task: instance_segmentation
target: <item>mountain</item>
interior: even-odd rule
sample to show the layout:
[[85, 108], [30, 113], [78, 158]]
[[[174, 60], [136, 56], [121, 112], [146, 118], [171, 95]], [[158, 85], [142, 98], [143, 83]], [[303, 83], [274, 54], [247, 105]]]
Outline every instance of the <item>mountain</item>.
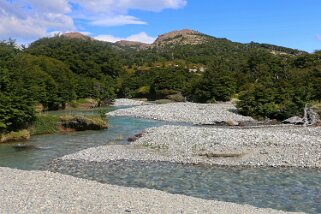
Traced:
[[121, 41], [117, 41], [115, 44], [119, 46], [132, 48], [135, 49], [145, 49], [151, 46], [148, 44], [143, 43], [139, 42], [132, 41], [122, 40]]
[[[201, 33], [193, 30], [185, 29], [174, 31], [160, 35], [152, 44], [145, 44], [140, 42], [126, 41], [124, 40], [113, 43], [96, 40], [88, 36], [75, 32], [67, 33], [49, 38], [44, 38], [34, 42], [27, 51], [40, 55], [39, 54], [55, 58], [60, 60], [64, 59], [61, 55], [62, 49], [69, 53], [75, 51], [70, 49], [70, 45], [81, 52], [85, 50], [82, 46], [87, 46], [92, 51], [88, 56], [92, 55], [95, 52], [102, 52], [107, 51], [120, 59], [120, 64], [130, 67], [138, 67], [143, 66], [144, 69], [148, 69], [154, 66], [169, 66], [178, 65], [192, 69], [197, 68], [205, 68], [212, 63], [214, 59], [222, 59], [237, 64], [236, 61], [240, 64], [248, 59], [254, 52], [261, 56], [261, 52], [288, 57], [298, 56], [307, 52], [275, 45], [255, 43], [242, 43], [234, 42], [224, 38], [218, 38]], [[76, 61], [70, 57], [70, 61]], [[70, 62], [70, 66], [75, 65]], [[76, 67], [71, 70], [77, 70]], [[85, 60], [85, 58], [78, 61]]]
[[182, 29], [184, 30], [177, 30], [173, 31], [163, 34], [159, 35], [155, 41], [151, 44], [149, 44], [124, 40], [119, 41], [114, 44], [124, 47], [128, 47], [139, 50], [142, 50], [150, 48], [154, 48], [159, 49], [172, 46], [172, 47], [178, 45], [196, 45], [203, 44], [210, 41], [209, 39], [210, 37], [206, 35], [196, 31], [187, 29]]
[[89, 40], [93, 40], [91, 41], [95, 40], [94, 38], [90, 37], [78, 32], [70, 32], [62, 34], [62, 36], [70, 39], [76, 39]]
[[227, 46], [224, 48], [231, 48], [232, 46], [238, 48], [242, 47], [248, 49], [264, 49], [269, 51], [273, 54], [278, 55], [299, 55], [307, 52], [289, 48], [275, 45], [267, 44], [254, 43], [254, 42], [242, 44], [242, 43], [233, 42], [227, 39], [223, 38], [218, 38], [196, 31], [188, 29], [184, 29], [182, 30], [177, 30], [173, 31], [163, 34], [159, 35], [155, 41], [151, 44], [147, 44], [143, 43], [123, 40], [115, 43], [118, 47], [123, 48], [127, 48], [126, 47], [137, 50], [156, 49], [160, 51], [163, 49], [174, 48], [174, 49], [183, 46], [202, 46], [207, 45], [212, 47], [217, 48], [217, 46]]
[[196, 45], [203, 44], [209, 41], [208, 37], [206, 35], [196, 31], [187, 29], [183, 29], [183, 30], [174, 31], [164, 34], [160, 35], [151, 46], [154, 47], [163, 47], [167, 46], [184, 45]]

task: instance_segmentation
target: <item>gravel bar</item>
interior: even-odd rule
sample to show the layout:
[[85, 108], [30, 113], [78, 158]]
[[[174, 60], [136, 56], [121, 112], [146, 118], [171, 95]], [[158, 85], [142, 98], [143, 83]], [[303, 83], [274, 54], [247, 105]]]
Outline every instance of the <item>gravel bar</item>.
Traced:
[[248, 129], [222, 128], [214, 127], [195, 127], [166, 125], [160, 127], [148, 129], [144, 131], [143, 136], [131, 145], [127, 146], [115, 145], [117, 146], [103, 146], [89, 149], [63, 157], [63, 159], [75, 159], [101, 162], [111, 160], [142, 160], [165, 161], [184, 163], [217, 165], [222, 166], [240, 166], [263, 167], [300, 167], [321, 168], [321, 128], [308, 128], [288, 126], [282, 127], [275, 127]]
[[242, 205], [231, 203], [200, 199], [182, 195], [171, 194], [156, 190], [132, 188], [115, 186], [77, 178], [61, 174], [41, 171], [24, 171], [6, 168], [0, 168], [0, 213], [80, 213], [184, 213], [254, 213], [286, 213], [286, 212], [269, 209], [262, 209], [247, 205]]
[[241, 122], [250, 121], [254, 121], [253, 118], [244, 116], [237, 114], [235, 106], [231, 103], [207, 104], [185, 103], [171, 103], [167, 104], [153, 105], [148, 105], [138, 106], [130, 108], [125, 109], [121, 109], [107, 113], [108, 116], [130, 116], [148, 119], [177, 122], [186, 122], [196, 124], [212, 124], [230, 121]]
[[124, 98], [122, 99], [116, 99], [114, 103], [113, 102], [113, 106], [117, 106], [115, 107], [122, 106], [136, 106], [150, 104], [144, 101], [129, 99]]

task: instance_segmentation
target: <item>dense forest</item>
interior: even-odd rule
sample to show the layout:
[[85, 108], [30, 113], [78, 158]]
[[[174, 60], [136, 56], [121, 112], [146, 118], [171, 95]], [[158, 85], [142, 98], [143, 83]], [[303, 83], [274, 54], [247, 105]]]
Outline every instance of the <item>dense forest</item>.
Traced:
[[235, 43], [225, 39], [218, 39], [204, 35], [206, 42], [194, 45], [180, 44], [140, 49], [89, 39], [71, 39], [62, 35], [58, 35], [51, 38], [44, 38], [34, 42], [28, 47], [18, 47], [13, 40], [0, 42], [0, 132], [18, 130], [31, 124], [35, 119], [35, 104], [42, 104], [45, 110], [65, 109], [66, 103], [82, 98], [94, 98], [101, 104], [107, 103], [117, 97], [159, 99], [171, 99], [176, 101], [207, 102], [227, 101], [233, 98], [238, 99], [237, 106], [241, 113], [262, 119], [271, 118], [281, 120], [294, 115], [302, 114], [302, 109], [306, 104], [319, 102], [321, 98], [321, 51], [311, 54], [296, 50], [272, 45], [253, 43], [245, 44]]

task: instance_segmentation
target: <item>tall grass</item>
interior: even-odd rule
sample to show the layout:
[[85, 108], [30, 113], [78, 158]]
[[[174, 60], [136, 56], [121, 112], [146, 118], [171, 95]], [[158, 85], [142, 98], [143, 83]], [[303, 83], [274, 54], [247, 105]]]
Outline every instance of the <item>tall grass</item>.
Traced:
[[36, 120], [33, 125], [29, 128], [31, 135], [52, 134], [58, 132], [59, 128], [59, 120], [60, 122], [59, 116], [53, 115], [39, 114], [38, 116], [37, 114]]

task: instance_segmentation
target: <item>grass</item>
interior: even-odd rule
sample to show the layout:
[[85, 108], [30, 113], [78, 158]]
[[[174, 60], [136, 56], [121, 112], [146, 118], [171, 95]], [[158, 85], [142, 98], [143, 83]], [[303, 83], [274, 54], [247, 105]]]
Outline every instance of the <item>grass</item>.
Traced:
[[29, 128], [31, 135], [51, 134], [55, 133], [59, 131], [59, 117], [55, 115], [53, 115], [39, 114], [38, 116], [37, 114], [36, 120], [33, 125]]
[[103, 129], [107, 128], [107, 122], [99, 116], [91, 116], [71, 115], [64, 115], [59, 117], [60, 121], [62, 124], [64, 128], [71, 128], [77, 130], [75, 131], [92, 130], [96, 130]]
[[[107, 123], [104, 119], [99, 116], [89, 116], [75, 115], [69, 114], [60, 116], [58, 115], [54, 115], [40, 114], [36, 116], [36, 120], [32, 126], [29, 129], [31, 135], [53, 134], [62, 131], [66, 131], [66, 128], [72, 128], [68, 131], [97, 130], [107, 128]], [[78, 122], [81, 128], [77, 126]]]
[[97, 106], [98, 102], [97, 100], [90, 98], [81, 98], [83, 99], [74, 100], [70, 102], [67, 104], [67, 108], [69, 107], [74, 108], [87, 109]]
[[4, 134], [0, 134], [0, 143], [6, 143], [13, 142], [26, 141], [30, 139], [30, 134], [28, 130], [25, 129], [20, 131], [14, 132], [12, 132]]

